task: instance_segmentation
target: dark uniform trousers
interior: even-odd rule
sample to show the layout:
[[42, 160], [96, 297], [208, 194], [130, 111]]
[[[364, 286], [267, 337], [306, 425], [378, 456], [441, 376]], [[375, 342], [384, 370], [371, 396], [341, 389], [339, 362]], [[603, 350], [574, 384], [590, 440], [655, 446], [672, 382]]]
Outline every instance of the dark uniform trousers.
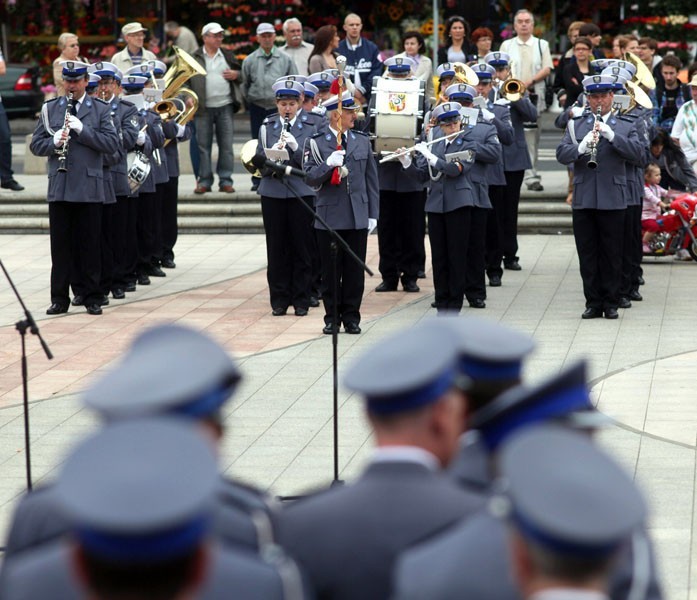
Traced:
[[156, 207], [158, 204], [158, 191], [139, 193], [136, 205], [137, 215], [137, 226], [138, 254], [136, 272], [140, 275], [147, 275], [150, 269], [151, 264], [157, 250], [155, 231], [157, 218]]
[[617, 277], [622, 265], [623, 235], [626, 209], [610, 210], [586, 209], [574, 209], [572, 212], [573, 228], [587, 308], [605, 309], [610, 308], [617, 308], [621, 281]]
[[383, 280], [390, 285], [396, 285], [401, 276], [402, 283], [416, 282], [418, 271], [423, 270], [424, 216], [425, 191], [400, 192], [388, 190], [380, 190], [380, 218], [378, 222], [379, 269]]
[[135, 233], [135, 220], [133, 224], [133, 228], [129, 230], [128, 221], [131, 198], [124, 196], [117, 196], [117, 202], [113, 206], [111, 215], [113, 236], [112, 243], [114, 262], [114, 275], [112, 281], [112, 290], [118, 288], [123, 290], [132, 278], [128, 277], [135, 271], [135, 264], [131, 265], [135, 253], [130, 249], [136, 247], [137, 241]]
[[176, 243], [178, 236], [178, 223], [177, 219], [178, 205], [178, 184], [179, 176], [174, 177], [170, 177], [169, 181], [163, 185], [163, 193], [161, 201], [161, 258], [173, 260], [174, 256], [173, 249]]
[[[336, 298], [337, 302], [338, 314], [344, 325], [351, 324], [358, 324], [361, 319], [360, 310], [365, 284], [363, 267], [339, 247], [337, 251], [336, 270], [338, 282]], [[325, 285], [322, 296], [325, 312], [325, 323], [329, 325], [332, 321], [334, 295], [333, 263], [331, 245], [331, 235], [325, 230], [316, 229], [316, 231], [322, 266], [322, 279]], [[358, 257], [365, 261], [367, 249], [367, 229], [336, 230]]]
[[506, 185], [489, 185], [489, 195], [493, 208], [488, 215], [486, 234], [486, 271], [489, 276], [496, 275], [500, 277], [503, 273], [502, 262], [507, 263], [517, 259], [518, 244], [517, 239], [518, 212], [521, 188], [525, 171], [505, 171]]
[[637, 291], [639, 286], [639, 277], [642, 273], [641, 262], [643, 254], [642, 245], [642, 235], [641, 222], [642, 204], [627, 206], [624, 225], [624, 245], [622, 253], [622, 279], [619, 293], [621, 297], [628, 297], [633, 291]]
[[486, 264], [485, 252], [486, 246], [486, 232], [488, 216], [493, 210], [479, 207], [472, 207], [466, 263], [466, 282], [465, 295], [469, 301], [486, 299], [486, 284], [484, 275]]
[[446, 213], [427, 213], [428, 218], [429, 238], [431, 249], [434, 284], [435, 290], [435, 304], [439, 310], [461, 310], [465, 293], [467, 268], [466, 259], [474, 207], [465, 206]]

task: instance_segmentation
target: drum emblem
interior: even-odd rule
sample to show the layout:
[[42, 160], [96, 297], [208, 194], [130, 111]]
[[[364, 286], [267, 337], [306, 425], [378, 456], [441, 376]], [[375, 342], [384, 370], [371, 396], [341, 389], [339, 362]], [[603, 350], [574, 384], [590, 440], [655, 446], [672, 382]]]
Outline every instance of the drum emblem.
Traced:
[[389, 104], [389, 108], [391, 112], [402, 112], [406, 107], [406, 101], [407, 93], [390, 93], [388, 100]]

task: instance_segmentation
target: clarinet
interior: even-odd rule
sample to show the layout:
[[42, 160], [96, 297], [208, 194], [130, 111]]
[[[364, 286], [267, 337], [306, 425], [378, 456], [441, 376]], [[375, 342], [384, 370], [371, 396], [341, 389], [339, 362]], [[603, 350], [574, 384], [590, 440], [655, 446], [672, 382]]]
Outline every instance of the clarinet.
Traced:
[[[68, 154], [68, 146], [69, 138], [66, 139], [63, 145], [55, 151], [58, 156], [58, 165], [57, 172], [67, 172], [67, 167], [66, 163]], [[62, 131], [65, 131], [69, 129], [69, 119], [73, 106], [73, 92], [70, 92], [67, 97], [67, 104]]]
[[598, 165], [597, 157], [599, 138], [599, 127], [602, 117], [601, 113], [602, 111], [601, 107], [598, 107], [593, 128], [593, 138], [589, 144], [590, 154], [587, 165], [588, 169], [596, 169]]

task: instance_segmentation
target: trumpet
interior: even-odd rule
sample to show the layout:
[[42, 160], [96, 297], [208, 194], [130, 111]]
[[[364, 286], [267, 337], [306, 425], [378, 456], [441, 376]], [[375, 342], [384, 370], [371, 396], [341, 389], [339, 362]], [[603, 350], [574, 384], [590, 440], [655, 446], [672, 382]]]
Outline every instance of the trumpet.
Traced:
[[590, 155], [587, 164], [588, 168], [594, 170], [598, 167], [597, 156], [598, 146], [600, 134], [600, 124], [602, 117], [602, 108], [599, 106], [596, 113], [593, 129], [593, 137], [589, 145], [590, 147]]
[[504, 98], [511, 102], [515, 102], [523, 98], [526, 91], [526, 85], [520, 80], [511, 78], [502, 82], [499, 93]]
[[[63, 146], [56, 150], [56, 154], [58, 155], [58, 163], [57, 172], [67, 172], [67, 165], [66, 165], [68, 153], [68, 147], [69, 137], [66, 137]], [[69, 120], [73, 106], [74, 97], [73, 92], [69, 92], [67, 99], [67, 105], [62, 130], [64, 133], [69, 130]]]

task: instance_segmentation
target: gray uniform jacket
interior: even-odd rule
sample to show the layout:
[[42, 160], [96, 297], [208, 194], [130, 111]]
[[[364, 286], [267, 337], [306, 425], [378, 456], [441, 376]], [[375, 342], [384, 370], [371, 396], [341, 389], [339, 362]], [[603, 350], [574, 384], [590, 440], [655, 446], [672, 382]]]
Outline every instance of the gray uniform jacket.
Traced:
[[[505, 185], [505, 176], [503, 170], [503, 163], [502, 146], [497, 133], [497, 129], [494, 123], [488, 123], [479, 120], [472, 130], [472, 135], [477, 145], [475, 160], [471, 173], [472, 180], [478, 193], [475, 207], [492, 209], [488, 194], [488, 186], [492, 184]], [[507, 132], [507, 140], [512, 141], [512, 127]]]
[[457, 484], [466, 489], [481, 493], [488, 493], [491, 483], [491, 478], [489, 470], [489, 458], [476, 430], [466, 432], [461, 438], [459, 450], [452, 462], [448, 466], [447, 473]]
[[595, 117], [591, 114], [570, 120], [563, 138], [556, 151], [557, 160], [564, 165], [574, 164], [573, 194], [572, 209], [624, 210], [630, 199], [630, 191], [627, 178], [627, 162], [638, 162], [642, 159], [643, 146], [636, 129], [630, 121], [623, 117], [610, 116], [607, 122], [616, 134], [612, 143], [600, 135], [597, 152], [598, 169], [587, 168], [588, 155], [579, 156], [578, 145], [584, 137], [594, 126]]
[[186, 124], [183, 136], [180, 138], [176, 138], [177, 130], [176, 126], [172, 127], [173, 126], [165, 122], [163, 129], [166, 139], [172, 140], [163, 148], [167, 158], [167, 166], [169, 178], [177, 177], [180, 175], [178, 142], [190, 140], [192, 133], [192, 126], [190, 122]]
[[[293, 152], [289, 147], [284, 148], [289, 152], [289, 159], [283, 163], [302, 170], [304, 146], [308, 138], [317, 133], [314, 119], [303, 112], [299, 112], [289, 131], [295, 138], [298, 143], [297, 149]], [[280, 138], [283, 127], [283, 121], [277, 113], [266, 118], [259, 132], [259, 139], [256, 154], [265, 158], [264, 149], [273, 146]], [[292, 193], [281, 180], [267, 169], [262, 172], [262, 177], [258, 190], [259, 195], [274, 198], [294, 198]], [[289, 176], [284, 179], [298, 195], [303, 197], [316, 195], [316, 191], [298, 177]]]
[[291, 505], [279, 515], [279, 540], [307, 573], [318, 598], [377, 600], [389, 599], [391, 574], [396, 558], [404, 549], [429, 537], [471, 515], [482, 506], [483, 498], [458, 488], [446, 478], [420, 464], [407, 462], [384, 462], [372, 464], [356, 482], [345, 487], [335, 488]]
[[[506, 524], [485, 510], [439, 536], [404, 553], [398, 562], [394, 574], [394, 600], [412, 600], [428, 598], [443, 600], [470, 598], [481, 600], [523, 600], [513, 578], [513, 571], [509, 556]], [[614, 600], [660, 600], [662, 595], [648, 538], [643, 530], [638, 530], [623, 548], [610, 578], [610, 597]]]
[[398, 160], [394, 160], [382, 164], [378, 164], [379, 184], [381, 191], [392, 191], [400, 193], [419, 192], [423, 190], [425, 186], [425, 182], [406, 176], [402, 167]]
[[652, 115], [652, 111], [641, 107], [637, 105], [625, 114], [625, 117], [633, 122], [640, 140], [643, 145], [643, 153], [640, 161], [629, 163], [627, 168], [628, 174], [628, 179], [631, 191], [630, 196], [629, 206], [637, 206], [643, 204], [644, 187], [644, 172], [647, 165], [654, 161], [651, 152], [651, 141], [654, 136], [655, 127], [653, 123]]
[[272, 87], [276, 80], [284, 76], [298, 73], [297, 67], [289, 55], [275, 46], [271, 55], [266, 55], [260, 47], [254, 51], [243, 60], [241, 69], [243, 93], [247, 102], [268, 109], [275, 107], [275, 94]]
[[[164, 134], [161, 125], [161, 118], [152, 111], [142, 109], [138, 112], [143, 125], [147, 123], [148, 127], [146, 130], [145, 142], [143, 146], [138, 148], [147, 156], [150, 162], [151, 168], [148, 176], [136, 193], [136, 195], [143, 193], [151, 193], [155, 192], [155, 186], [162, 177], [161, 170], [158, 173], [158, 180], [155, 179], [156, 168], [154, 156], [155, 150], [163, 148], [164, 142]], [[160, 150], [160, 157], [165, 153]]]
[[116, 196], [128, 196], [130, 192], [127, 175], [127, 153], [134, 148], [139, 131], [137, 109], [132, 103], [115, 97], [108, 104], [111, 111], [113, 122], [121, 143], [115, 147], [111, 153], [104, 155], [104, 164], [109, 167], [113, 187]]
[[520, 100], [509, 104], [511, 121], [514, 134], [514, 141], [509, 145], [503, 145], [503, 149], [504, 171], [522, 171], [533, 167], [525, 138], [523, 123], [528, 122], [535, 122], [537, 119], [537, 109], [526, 96]]
[[[232, 597], [241, 600], [301, 599], [309, 597], [303, 586], [298, 573], [289, 573], [286, 565], [279, 565], [267, 562], [257, 556], [243, 551], [225, 549], [214, 546], [205, 580], [195, 598], [203, 600], [222, 600]], [[89, 600], [74, 577], [67, 543], [59, 542], [33, 552], [12, 563], [4, 573], [0, 595], [5, 600]]]
[[[368, 218], [378, 219], [379, 209], [379, 191], [377, 169], [368, 137], [364, 133], [351, 130], [347, 132], [347, 145], [344, 165], [348, 168], [348, 176], [342, 179], [339, 185], [331, 185], [331, 179], [334, 168], [327, 165], [326, 161], [330, 154], [336, 150], [337, 140], [328, 125], [306, 141], [304, 148], [303, 167], [308, 176], [306, 180], [308, 185], [318, 188], [315, 204], [316, 211], [332, 227], [338, 230], [368, 229]], [[325, 228], [316, 220], [314, 227], [320, 229]]]
[[103, 166], [103, 154], [112, 152], [119, 144], [119, 139], [113, 123], [109, 106], [86, 95], [77, 114], [83, 125], [83, 130], [79, 135], [72, 131], [69, 138], [66, 164], [67, 172], [58, 172], [58, 157], [55, 152], [56, 148], [53, 139], [53, 134], [64, 126], [67, 103], [66, 97], [61, 97], [47, 102], [42, 109], [47, 121], [40, 117], [30, 143], [31, 152], [35, 155], [48, 157], [48, 201], [58, 201], [104, 203]]

